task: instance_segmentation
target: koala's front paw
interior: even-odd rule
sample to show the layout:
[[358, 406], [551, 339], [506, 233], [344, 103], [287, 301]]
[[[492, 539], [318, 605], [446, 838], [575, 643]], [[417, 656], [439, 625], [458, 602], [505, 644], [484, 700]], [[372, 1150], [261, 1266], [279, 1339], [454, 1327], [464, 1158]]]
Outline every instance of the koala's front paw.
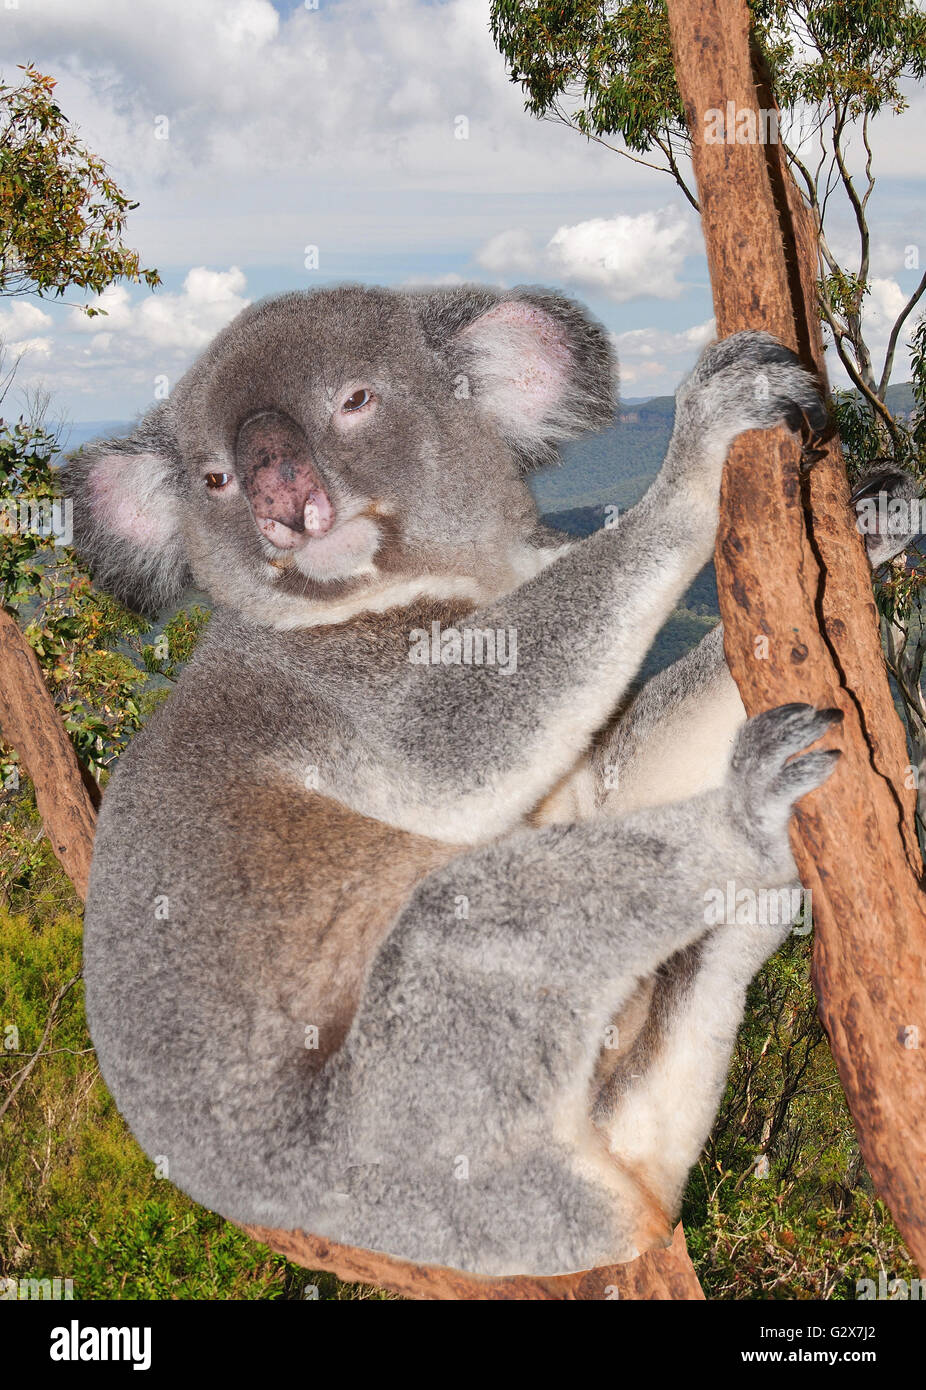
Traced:
[[827, 410], [815, 377], [801, 365], [797, 355], [767, 332], [743, 331], [705, 348], [692, 373], [680, 390], [678, 404], [693, 428], [714, 429], [727, 442], [741, 432], [784, 424], [797, 433], [805, 422], [815, 432], [822, 432], [827, 424]]
[[738, 735], [728, 777], [732, 813], [740, 830], [772, 875], [790, 877], [794, 872], [788, 837], [788, 826], [793, 806], [800, 798], [823, 783], [829, 776], [841, 754], [838, 749], [828, 749], [794, 756], [844, 720], [839, 709], [816, 709], [810, 705], [795, 703], [774, 709], [749, 719]]

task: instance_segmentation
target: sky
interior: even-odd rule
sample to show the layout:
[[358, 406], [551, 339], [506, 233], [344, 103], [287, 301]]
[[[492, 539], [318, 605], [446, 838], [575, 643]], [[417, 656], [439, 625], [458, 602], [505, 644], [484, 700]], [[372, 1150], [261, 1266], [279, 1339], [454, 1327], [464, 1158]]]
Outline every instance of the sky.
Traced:
[[[7, 83], [17, 80], [16, 65], [29, 61], [58, 79], [58, 104], [139, 207], [131, 214], [125, 241], [162, 274], [162, 287], [115, 286], [98, 301], [108, 315], [90, 319], [69, 303], [0, 300], [0, 337], [11, 352], [25, 351], [15, 383], [20, 393], [42, 386], [52, 393], [52, 416], [71, 421], [130, 420], [170, 388], [211, 337], [246, 304], [273, 292], [350, 281], [392, 285], [465, 282], [549, 284], [586, 303], [615, 336], [626, 397], [671, 393], [713, 331], [710, 290], [698, 218], [668, 176], [643, 168], [560, 126], [528, 116], [488, 32], [488, 0], [308, 0], [194, 0], [0, 0], [0, 72]], [[875, 244], [868, 325], [877, 360], [893, 317], [921, 274], [905, 264], [926, 227], [926, 97], [916, 90], [905, 115], [881, 117], [874, 134], [878, 185], [870, 205]], [[836, 249], [850, 248], [848, 220], [833, 224]], [[908, 378], [906, 355], [901, 352], [893, 380]]]

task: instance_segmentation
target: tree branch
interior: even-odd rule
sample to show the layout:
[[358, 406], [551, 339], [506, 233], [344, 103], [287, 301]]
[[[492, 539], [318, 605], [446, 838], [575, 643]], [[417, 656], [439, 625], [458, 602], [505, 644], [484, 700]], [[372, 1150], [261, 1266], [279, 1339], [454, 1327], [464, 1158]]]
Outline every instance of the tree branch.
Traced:
[[80, 971], [67, 981], [58, 991], [53, 999], [38, 1048], [30, 1057], [28, 1061], [18, 1074], [18, 1079], [5, 1098], [0, 1108], [0, 1120], [4, 1116], [16, 1095], [28, 1078], [43, 1053], [58, 1013], [59, 1008], [65, 996], [81, 977]]
[[883, 370], [878, 389], [878, 395], [883, 398], [890, 380], [896, 348], [900, 331], [904, 323], [926, 290], [926, 274], [925, 272], [917, 287], [894, 324], [889, 338]]

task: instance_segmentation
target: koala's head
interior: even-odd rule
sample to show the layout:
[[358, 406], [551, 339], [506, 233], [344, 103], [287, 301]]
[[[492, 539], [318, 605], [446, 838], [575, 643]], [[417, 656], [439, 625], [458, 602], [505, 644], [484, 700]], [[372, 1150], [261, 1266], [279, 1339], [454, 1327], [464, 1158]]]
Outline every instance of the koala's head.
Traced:
[[583, 309], [549, 292], [520, 289], [509, 292], [473, 287], [421, 293], [346, 287], [280, 296], [248, 308], [217, 337], [164, 403], [150, 412], [130, 438], [93, 444], [67, 461], [63, 490], [74, 499], [74, 545], [88, 558], [97, 581], [135, 608], [153, 612], [175, 601], [191, 580], [221, 603], [278, 626], [327, 621], [363, 607], [385, 607], [415, 593], [480, 599], [512, 587], [531, 572], [528, 540], [537, 520], [524, 472], [555, 460], [558, 441], [609, 424], [615, 407], [616, 373], [606, 333]]

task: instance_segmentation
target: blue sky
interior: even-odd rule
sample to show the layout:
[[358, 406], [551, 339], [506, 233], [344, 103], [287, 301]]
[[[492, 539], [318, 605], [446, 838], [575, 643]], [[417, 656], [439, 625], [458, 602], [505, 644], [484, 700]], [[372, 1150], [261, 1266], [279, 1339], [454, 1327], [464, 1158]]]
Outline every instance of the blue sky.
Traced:
[[[588, 303], [616, 336], [627, 396], [670, 392], [711, 333], [711, 301], [698, 221], [668, 177], [640, 168], [560, 127], [528, 117], [488, 33], [488, 0], [319, 0], [315, 11], [294, 0], [124, 0], [19, 0], [16, 8], [0, 10], [0, 67], [7, 82], [27, 59], [58, 78], [61, 107], [139, 205], [126, 238], [164, 278], [161, 290], [119, 287], [103, 298], [109, 317], [89, 321], [67, 306], [20, 301], [0, 305], [0, 335], [14, 352], [26, 348], [17, 381], [21, 389], [43, 385], [53, 393], [53, 412], [70, 420], [128, 419], [151, 403], [159, 381], [173, 383], [210, 338], [245, 303], [274, 291], [347, 280], [394, 284], [468, 280], [553, 284]], [[903, 118], [884, 118], [875, 136], [880, 179], [871, 211], [876, 234], [870, 330], [877, 350], [892, 313], [919, 274], [904, 268], [904, 247], [917, 243], [926, 222], [923, 160], [926, 104], [917, 92]], [[318, 248], [318, 270], [304, 266], [309, 246]], [[902, 356], [894, 379], [907, 375]], [[458, 138], [464, 116], [468, 138]]]

